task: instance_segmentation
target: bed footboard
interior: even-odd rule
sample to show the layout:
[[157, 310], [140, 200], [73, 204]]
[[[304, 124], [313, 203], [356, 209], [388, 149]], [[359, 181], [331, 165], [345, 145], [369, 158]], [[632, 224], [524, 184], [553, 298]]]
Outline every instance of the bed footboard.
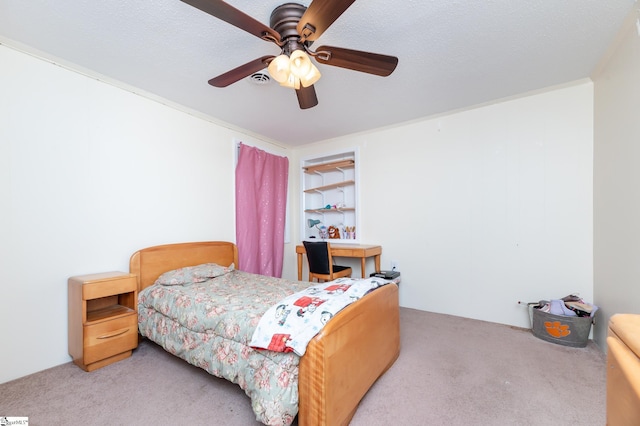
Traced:
[[299, 426], [336, 425], [348, 425], [364, 395], [373, 384], [397, 359], [400, 349], [400, 330], [398, 288], [397, 284], [389, 284], [369, 294], [337, 314], [309, 344], [305, 354], [301, 359], [299, 373]]

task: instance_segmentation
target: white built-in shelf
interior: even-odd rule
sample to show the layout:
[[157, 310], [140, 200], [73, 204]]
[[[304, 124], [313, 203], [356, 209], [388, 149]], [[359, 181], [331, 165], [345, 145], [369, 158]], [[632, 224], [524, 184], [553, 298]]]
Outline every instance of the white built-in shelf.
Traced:
[[[338, 228], [341, 236], [346, 235], [345, 229], [355, 229], [357, 238], [359, 228], [358, 219], [357, 172], [357, 150], [342, 152], [303, 160], [301, 166], [302, 172], [302, 234], [302, 239], [315, 238], [321, 238], [320, 229], [321, 225], [327, 228], [332, 226]], [[348, 239], [343, 237], [338, 240], [332, 239], [333, 242], [355, 243], [355, 239]], [[310, 222], [319, 221], [319, 224], [309, 227]]]

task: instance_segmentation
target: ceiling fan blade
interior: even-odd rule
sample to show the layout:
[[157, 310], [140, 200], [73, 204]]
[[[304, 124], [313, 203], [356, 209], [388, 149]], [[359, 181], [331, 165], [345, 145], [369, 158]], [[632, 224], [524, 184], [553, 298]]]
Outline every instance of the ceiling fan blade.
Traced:
[[277, 44], [281, 41], [279, 33], [244, 13], [221, 0], [182, 0], [182, 1], [211, 15], [241, 29], [262, 39], [274, 42]]
[[313, 0], [301, 18], [297, 27], [297, 31], [301, 36], [301, 42], [307, 41], [314, 41], [356, 0]]
[[[329, 65], [367, 73], [382, 76], [388, 76], [394, 71], [398, 63], [398, 58], [391, 56], [330, 46], [321, 46], [316, 49], [317, 56], [315, 58], [318, 62]], [[326, 51], [330, 55], [325, 55]]]
[[265, 68], [274, 57], [275, 56], [269, 55], [254, 60], [231, 70], [227, 72], [209, 80], [208, 83], [213, 86], [221, 88], [236, 82], [252, 74]]
[[313, 85], [306, 87], [300, 85], [300, 89], [296, 89], [296, 93], [298, 100], [299, 105], [301, 109], [306, 109], [314, 107], [318, 104], [318, 100], [316, 94], [315, 89]]

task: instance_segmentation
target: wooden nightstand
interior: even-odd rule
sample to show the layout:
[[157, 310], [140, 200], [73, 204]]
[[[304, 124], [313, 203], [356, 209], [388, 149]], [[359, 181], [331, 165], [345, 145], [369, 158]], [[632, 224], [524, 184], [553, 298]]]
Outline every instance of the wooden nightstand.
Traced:
[[136, 275], [120, 272], [107, 272], [73, 277], [68, 279], [68, 307], [69, 353], [76, 364], [86, 371], [92, 371], [128, 357], [138, 345], [137, 320], [137, 284]]

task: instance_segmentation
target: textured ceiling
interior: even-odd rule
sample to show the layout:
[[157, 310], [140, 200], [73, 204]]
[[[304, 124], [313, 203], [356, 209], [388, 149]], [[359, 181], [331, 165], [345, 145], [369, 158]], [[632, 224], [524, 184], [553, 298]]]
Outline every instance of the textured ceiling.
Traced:
[[[223, 89], [207, 85], [209, 79], [263, 55], [278, 55], [277, 45], [263, 41], [178, 0], [90, 0], [0, 0], [0, 41], [78, 69], [185, 107], [217, 122], [242, 129], [282, 145], [295, 146], [364, 131], [479, 104], [589, 77], [634, 5], [635, 0], [492, 0], [472, 1], [450, 0], [357, 0], [315, 43], [397, 56], [400, 64], [390, 77], [381, 77], [319, 64], [322, 78], [315, 86], [320, 105], [300, 111], [294, 91], [279, 86], [275, 81], [260, 86], [245, 79]], [[281, 1], [232, 0], [227, 3], [267, 25], [271, 12]]]

